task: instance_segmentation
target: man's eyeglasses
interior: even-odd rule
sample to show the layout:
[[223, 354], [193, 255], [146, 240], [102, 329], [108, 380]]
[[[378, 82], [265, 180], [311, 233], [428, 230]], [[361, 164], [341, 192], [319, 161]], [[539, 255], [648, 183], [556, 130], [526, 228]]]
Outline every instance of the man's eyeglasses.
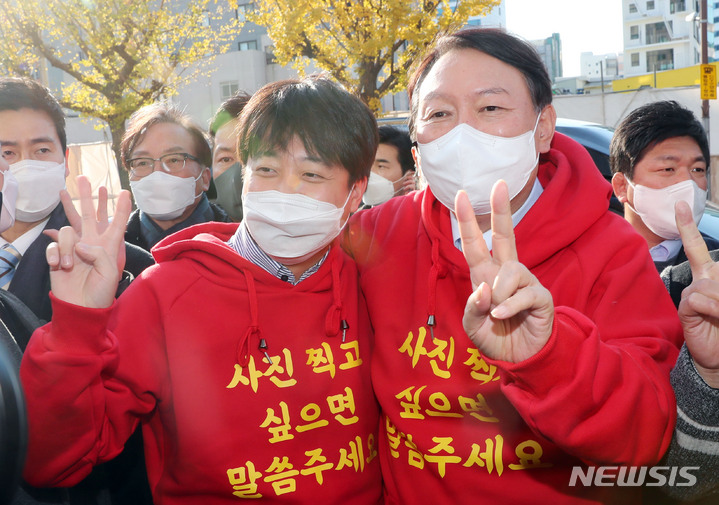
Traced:
[[130, 170], [131, 175], [137, 178], [145, 177], [151, 174], [154, 170], [155, 162], [159, 161], [164, 171], [173, 175], [179, 173], [184, 168], [187, 159], [197, 162], [199, 162], [198, 158], [187, 153], [170, 153], [162, 156], [156, 159], [145, 157], [131, 159], [127, 161], [127, 165]]

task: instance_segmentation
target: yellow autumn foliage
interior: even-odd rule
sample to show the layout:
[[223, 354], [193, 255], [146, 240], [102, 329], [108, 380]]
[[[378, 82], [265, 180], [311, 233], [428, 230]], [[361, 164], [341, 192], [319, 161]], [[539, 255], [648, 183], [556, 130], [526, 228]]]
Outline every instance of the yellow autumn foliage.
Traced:
[[124, 129], [125, 120], [140, 107], [176, 93], [177, 88], [208, 71], [215, 55], [225, 52], [241, 27], [226, 0], [43, 0], [9, 0], [0, 12], [0, 74], [40, 77], [46, 64], [62, 70], [67, 79], [62, 83], [58, 98], [63, 106], [108, 123], [113, 137], [113, 148], [117, 147]]
[[266, 27], [274, 45], [274, 55], [277, 63], [284, 65], [292, 63], [301, 73], [306, 70], [307, 58], [365, 101], [374, 111], [379, 111], [381, 96], [405, 88], [409, 69], [438, 35], [454, 31], [464, 26], [469, 16], [487, 14], [500, 0], [415, 1], [411, 0], [268, 0], [257, 2], [255, 10], [248, 14], [248, 20]]

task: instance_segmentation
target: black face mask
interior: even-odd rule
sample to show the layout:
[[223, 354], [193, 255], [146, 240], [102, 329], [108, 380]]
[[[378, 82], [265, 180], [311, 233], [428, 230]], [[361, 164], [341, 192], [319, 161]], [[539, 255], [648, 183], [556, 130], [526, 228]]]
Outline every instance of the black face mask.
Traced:
[[233, 221], [238, 222], [242, 220], [242, 204], [241, 200], [242, 188], [242, 165], [238, 162], [236, 162], [224, 172], [215, 178], [214, 181], [217, 193], [217, 198], [213, 201], [225, 210]]

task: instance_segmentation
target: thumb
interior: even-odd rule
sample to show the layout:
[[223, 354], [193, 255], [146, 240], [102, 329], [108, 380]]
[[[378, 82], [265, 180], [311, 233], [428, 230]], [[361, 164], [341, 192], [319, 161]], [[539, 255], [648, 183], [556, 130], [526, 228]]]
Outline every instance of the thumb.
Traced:
[[81, 260], [88, 264], [92, 265], [95, 270], [103, 277], [109, 279], [116, 279], [118, 274], [116, 261], [108, 256], [107, 252], [100, 246], [92, 246], [82, 242], [78, 242], [75, 247], [75, 252]]
[[714, 263], [709, 254], [706, 244], [697, 227], [691, 210], [688, 204], [683, 201], [678, 201], [675, 205], [675, 217], [677, 226], [682, 242], [683, 247], [691, 268], [693, 278], [698, 279], [706, 277], [706, 273]]
[[491, 303], [491, 287], [485, 282], [481, 282], [477, 289], [469, 296], [465, 309], [463, 320], [463, 324], [465, 331], [470, 338], [479, 328], [484, 322], [489, 315]]

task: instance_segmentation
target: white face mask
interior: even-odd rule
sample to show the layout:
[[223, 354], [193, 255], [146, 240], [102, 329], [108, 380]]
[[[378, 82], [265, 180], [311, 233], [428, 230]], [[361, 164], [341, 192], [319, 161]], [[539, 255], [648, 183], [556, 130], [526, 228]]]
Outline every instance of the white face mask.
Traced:
[[45, 219], [60, 202], [60, 191], [65, 188], [65, 162], [59, 163], [48, 161], [42, 161], [26, 159], [10, 165], [10, 170], [18, 182], [18, 193], [15, 216], [18, 221], [25, 222], [33, 222]]
[[391, 199], [397, 193], [394, 189], [394, 184], [395, 184], [403, 179], [409, 171], [395, 181], [391, 181], [384, 177], [374, 172], [371, 172], [368, 181], [367, 187], [362, 199], [363, 203], [370, 206], [378, 205]]
[[698, 225], [703, 215], [706, 199], [706, 191], [701, 189], [694, 180], [686, 180], [664, 188], [655, 189], [637, 184], [633, 184], [627, 179], [628, 183], [634, 188], [634, 212], [639, 215], [644, 223], [653, 233], [667, 240], [675, 240], [680, 238], [675, 218], [675, 203], [681, 200], [685, 201], [692, 209], [694, 222]]
[[477, 130], [465, 123], [460, 124], [441, 137], [427, 144], [418, 143], [421, 171], [436, 198], [454, 212], [454, 199], [459, 190], [464, 189], [467, 193], [476, 215], [491, 213], [490, 202], [490, 193], [495, 182], [502, 179], [507, 183], [510, 199], [514, 198], [525, 186], [537, 163], [539, 157], [535, 147], [534, 136], [539, 120], [539, 115], [533, 129], [519, 136], [509, 138], [494, 136]]
[[3, 173], [4, 180], [1, 192], [2, 194], [2, 206], [0, 212], [0, 233], [1, 233], [12, 227], [15, 221], [16, 205], [19, 185], [17, 180], [9, 169]]
[[131, 190], [138, 208], [149, 216], [159, 221], [173, 220], [180, 216], [201, 195], [196, 195], [196, 183], [202, 175], [202, 170], [197, 178], [174, 176], [162, 171], [154, 171], [149, 175], [138, 180], [130, 182]]
[[352, 189], [342, 207], [300, 194], [289, 194], [272, 190], [257, 192], [248, 192], [243, 197], [243, 220], [253, 238], [264, 252], [286, 265], [301, 263], [322, 249], [338, 236], [345, 223], [340, 223]]

